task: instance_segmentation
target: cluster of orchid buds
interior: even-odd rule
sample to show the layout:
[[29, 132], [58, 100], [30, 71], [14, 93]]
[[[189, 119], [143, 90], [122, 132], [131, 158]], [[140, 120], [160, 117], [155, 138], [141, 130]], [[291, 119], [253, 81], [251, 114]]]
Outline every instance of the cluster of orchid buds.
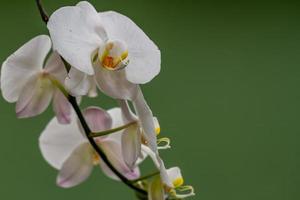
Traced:
[[[144, 97], [139, 85], [147, 83], [159, 74], [161, 61], [160, 51], [151, 39], [129, 18], [119, 13], [112, 11], [98, 13], [90, 3], [85, 1], [80, 2], [75, 6], [70, 6], [59, 8], [49, 18], [45, 12], [40, 1], [36, 1], [50, 34], [37, 36], [26, 43], [6, 59], [1, 68], [1, 89], [4, 99], [11, 103], [16, 103], [16, 113], [18, 118], [27, 118], [36, 116], [45, 111], [51, 102], [55, 115], [40, 135], [39, 146], [43, 156], [48, 163], [59, 171], [56, 181], [57, 185], [64, 188], [74, 187], [85, 181], [90, 175], [94, 166], [99, 166], [109, 178], [122, 182], [135, 191], [139, 199], [159, 200], [170, 199], [181, 199], [194, 195], [193, 187], [183, 185], [183, 178], [178, 167], [166, 168], [158, 152], [170, 148], [170, 140], [166, 138], [159, 138], [160, 128], [158, 120], [153, 114]], [[119, 106], [108, 110], [93, 106], [81, 110], [79, 106], [82, 98], [96, 97], [99, 91], [116, 100]], [[139, 165], [148, 157], [153, 161], [156, 171], [148, 175], [141, 175]]]

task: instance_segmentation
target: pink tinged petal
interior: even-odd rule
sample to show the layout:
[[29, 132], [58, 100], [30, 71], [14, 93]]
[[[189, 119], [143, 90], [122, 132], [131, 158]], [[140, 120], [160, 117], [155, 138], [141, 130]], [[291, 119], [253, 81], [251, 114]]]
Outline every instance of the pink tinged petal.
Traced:
[[106, 29], [109, 39], [114, 40], [120, 40], [126, 43], [128, 48], [129, 58], [129, 63], [125, 70], [127, 79], [131, 82], [137, 84], [143, 84], [148, 82], [152, 80], [160, 71], [161, 57], [160, 52], [158, 48], [154, 43], [133, 21], [127, 17], [119, 13], [113, 11], [109, 11], [99, 13], [99, 14]]
[[166, 199], [163, 197], [165, 196], [164, 193], [164, 188], [161, 180], [159, 176], [155, 176], [157, 177], [153, 178], [149, 185], [148, 192], [148, 199], [151, 200], [162, 200]]
[[56, 118], [54, 118], [51, 120], [43, 131], [39, 139], [39, 146], [43, 156], [46, 161], [52, 166], [57, 169], [61, 169], [63, 162], [69, 157], [76, 147], [83, 143], [87, 141], [83, 136], [79, 130], [77, 123], [77, 117], [73, 111], [71, 114], [71, 124], [63, 125], [58, 122]]
[[112, 119], [108, 112], [100, 108], [96, 107], [89, 107], [83, 111], [83, 114], [88, 125], [90, 129], [94, 132], [98, 132], [110, 129], [112, 126]]
[[132, 169], [135, 166], [139, 156], [141, 153], [141, 134], [137, 125], [132, 125], [126, 129], [122, 135], [122, 152], [125, 162], [128, 166], [128, 167]]
[[66, 61], [79, 70], [86, 73], [90, 75], [94, 74], [92, 63], [92, 55], [100, 46], [106, 38], [106, 33], [104, 29], [101, 24], [101, 21], [95, 9], [87, 2], [82, 2], [75, 6], [71, 6], [63, 7], [55, 11], [51, 16], [47, 25], [53, 42], [54, 49], [58, 51], [60, 55], [62, 55]]
[[21, 93], [16, 105], [16, 109], [17, 117], [20, 118], [26, 118], [35, 116], [40, 114], [46, 110], [49, 105], [52, 98], [54, 89], [50, 80], [44, 77], [40, 76], [36, 77], [38, 78], [34, 78], [24, 85], [23, 91]]
[[140, 171], [139, 167], [135, 167], [135, 168], [128, 170], [125, 172], [124, 171], [124, 175], [127, 179], [131, 180], [134, 180], [140, 177]]
[[26, 83], [34, 76], [42, 70], [44, 61], [47, 55], [51, 48], [51, 42], [49, 37], [45, 35], [41, 35], [34, 38], [25, 44], [14, 53], [10, 56], [7, 59], [3, 64], [1, 70], [1, 88], [4, 99], [9, 102], [16, 102], [21, 94]]
[[70, 70], [68, 75], [66, 79], [65, 78], [65, 83], [66, 87], [70, 92], [73, 96], [82, 96], [88, 94], [88, 93], [92, 86], [90, 82], [94, 80], [91, 80], [90, 76], [80, 71], [73, 67]]
[[71, 106], [67, 99], [62, 92], [57, 89], [56, 89], [54, 93], [53, 102], [53, 109], [56, 115], [58, 122], [62, 124], [69, 124], [71, 121]]
[[143, 130], [143, 134], [147, 141], [149, 146], [152, 150], [153, 152], [158, 153], [157, 148], [157, 140], [156, 136], [155, 127], [153, 119], [153, 115], [152, 112], [145, 99], [140, 88], [138, 88], [138, 92], [137, 96], [133, 101], [134, 106], [137, 114], [139, 118], [139, 121]]
[[[133, 180], [139, 177], [140, 176], [140, 172], [138, 167], [133, 168], [135, 169], [130, 169], [126, 164], [123, 159], [121, 147], [119, 143], [113, 140], [107, 139], [105, 139], [105, 140], [98, 143], [99, 146], [103, 149], [109, 160], [116, 169], [127, 178], [131, 180]], [[119, 178], [109, 169], [105, 163], [101, 160], [100, 165], [104, 173], [109, 177], [115, 180], [119, 180]]]
[[44, 70], [52, 75], [62, 83], [63, 83], [65, 79], [67, 76], [67, 72], [64, 64], [61, 58], [57, 52], [53, 52], [48, 59], [45, 66]]
[[92, 171], [93, 167], [93, 152], [89, 143], [84, 143], [80, 145], [71, 153], [71, 154], [69, 158], [64, 162], [62, 167], [60, 171], [59, 172], [57, 179], [57, 185], [64, 188], [68, 188], [73, 187], [78, 185], [87, 179], [90, 175]]
[[111, 71], [106, 69], [101, 66], [99, 66], [95, 68], [96, 77], [95, 78], [98, 86], [101, 91], [107, 95], [113, 98], [118, 99], [125, 99], [129, 100], [133, 99], [136, 95], [137, 91], [137, 85], [130, 82], [126, 79], [126, 77], [124, 69], [123, 70], [115, 71]]

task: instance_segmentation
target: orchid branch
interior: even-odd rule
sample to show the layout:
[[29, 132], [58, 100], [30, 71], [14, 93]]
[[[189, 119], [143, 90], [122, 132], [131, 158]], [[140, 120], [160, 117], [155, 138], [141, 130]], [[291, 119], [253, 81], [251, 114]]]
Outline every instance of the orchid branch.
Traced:
[[[36, 0], [36, 4], [40, 13], [42, 19], [45, 24], [47, 24], [49, 20], [49, 17], [41, 1], [42, 0]], [[61, 56], [60, 56], [64, 63], [66, 67], [67, 71], [69, 71], [71, 67], [69, 63], [67, 63], [65, 59]]]
[[127, 128], [137, 123], [138, 122], [135, 121], [131, 122], [122, 126], [115, 128], [107, 130], [100, 132], [95, 133], [93, 132], [89, 134], [89, 137], [93, 138], [96, 137], [108, 135], [112, 133], [114, 133]]
[[49, 20], [49, 17], [42, 4], [41, 0], [36, 0], [36, 3], [40, 13], [42, 20], [47, 24]]
[[136, 183], [140, 181], [142, 181], [150, 178], [161, 174], [159, 173], [161, 172], [157, 171], [156, 172], [149, 174], [139, 178], [132, 181], [130, 182]]

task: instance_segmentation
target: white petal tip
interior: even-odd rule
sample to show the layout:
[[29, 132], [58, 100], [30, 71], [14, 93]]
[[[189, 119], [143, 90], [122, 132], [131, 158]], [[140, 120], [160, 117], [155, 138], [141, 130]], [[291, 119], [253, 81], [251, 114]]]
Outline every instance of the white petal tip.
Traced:
[[22, 111], [16, 111], [16, 114], [17, 118], [22, 119], [33, 117], [34, 117], [40, 114], [40, 113], [35, 114], [32, 112], [25, 111], [21, 110]]
[[59, 180], [59, 178], [56, 182], [56, 185], [59, 187], [66, 189], [73, 187], [73, 185], [69, 184], [71, 183], [66, 180]]

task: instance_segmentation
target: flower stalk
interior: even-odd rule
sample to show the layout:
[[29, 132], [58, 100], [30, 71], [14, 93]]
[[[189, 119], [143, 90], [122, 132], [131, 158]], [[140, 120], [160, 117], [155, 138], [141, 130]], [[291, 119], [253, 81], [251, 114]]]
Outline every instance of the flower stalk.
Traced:
[[42, 20], [47, 24], [49, 20], [49, 17], [42, 4], [41, 0], [36, 0], [36, 3], [40, 13]]
[[114, 133], [120, 131], [129, 127], [136, 124], [138, 122], [134, 121], [132, 122], [131, 122], [122, 126], [115, 128], [99, 132], [95, 133], [91, 132], [89, 135], [89, 137], [94, 138], [94, 137], [98, 137], [108, 135], [112, 133]]
[[130, 182], [136, 183], [147, 179], [151, 178], [160, 174], [160, 173], [161, 172], [158, 171], [154, 172], [150, 174], [144, 176]]

